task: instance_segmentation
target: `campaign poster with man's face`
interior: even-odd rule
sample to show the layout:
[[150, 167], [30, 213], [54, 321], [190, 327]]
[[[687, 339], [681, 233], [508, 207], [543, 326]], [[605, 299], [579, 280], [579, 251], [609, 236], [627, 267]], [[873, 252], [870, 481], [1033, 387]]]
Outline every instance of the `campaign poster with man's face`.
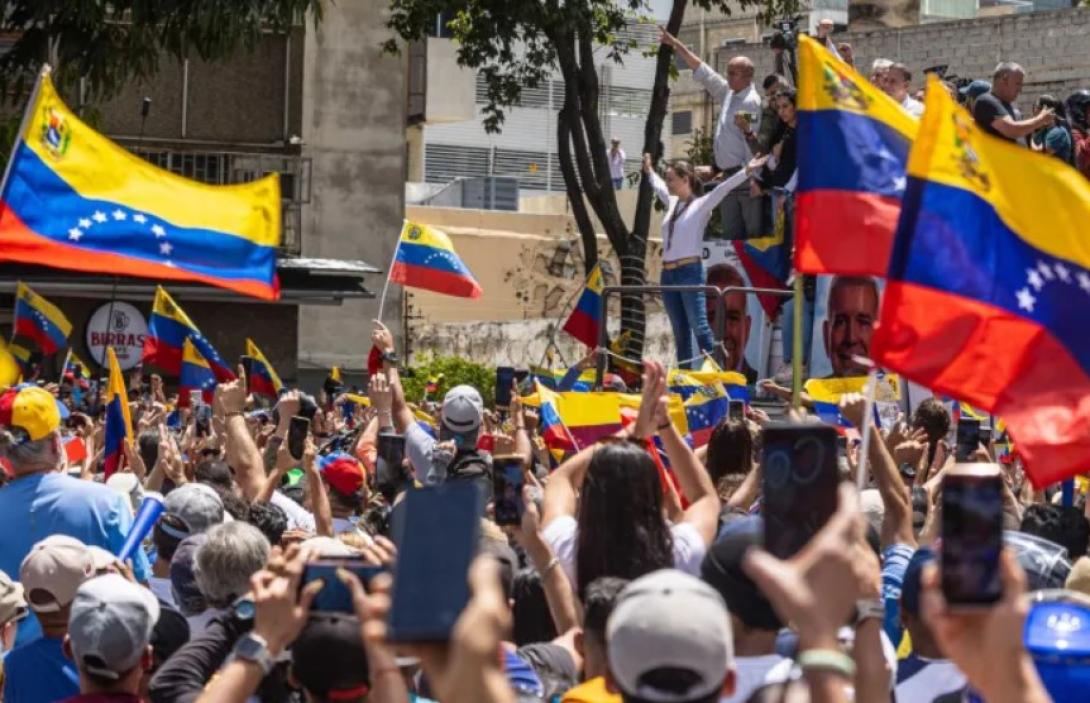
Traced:
[[[755, 383], [759, 375], [767, 373], [767, 369], [762, 369], [760, 360], [766, 357], [771, 335], [766, 316], [757, 297], [739, 292], [725, 296], [726, 319], [723, 342], [728, 355], [727, 370], [735, 370], [745, 374], [748, 383]], [[751, 285], [746, 273], [729, 240], [713, 240], [704, 242], [703, 260], [707, 284], [722, 288]], [[715, 312], [715, 297], [706, 297], [709, 324], [714, 326]]]
[[868, 277], [832, 276], [819, 276], [816, 285], [813, 335], [809, 378], [830, 378], [862, 376], [867, 374], [869, 368], [855, 361], [853, 357], [869, 357], [874, 331], [878, 321], [883, 286], [879, 279]]

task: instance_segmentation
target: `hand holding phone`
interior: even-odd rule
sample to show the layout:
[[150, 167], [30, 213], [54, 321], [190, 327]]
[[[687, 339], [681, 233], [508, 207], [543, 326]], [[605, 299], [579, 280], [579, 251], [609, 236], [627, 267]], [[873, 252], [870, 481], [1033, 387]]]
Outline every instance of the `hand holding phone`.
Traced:
[[972, 418], [963, 417], [958, 420], [957, 427], [957, 435], [955, 457], [955, 461], [962, 463], [968, 462], [973, 453], [978, 449], [980, 441], [980, 429], [981, 425], [980, 421]]
[[763, 492], [764, 548], [780, 559], [787, 559], [800, 551], [837, 509], [838, 466], [837, 433], [835, 429], [825, 425], [776, 423], [763, 428]]
[[994, 464], [958, 464], [943, 478], [942, 493], [942, 539], [940, 557], [940, 575], [942, 590], [947, 603], [952, 607], [977, 607], [990, 605], [1002, 598], [1002, 585], [999, 560], [1003, 545], [1003, 480]]
[[732, 400], [729, 401], [729, 419], [734, 420], [745, 420], [745, 402], [741, 400]]
[[350, 590], [341, 580], [337, 574], [338, 570], [342, 568], [356, 575], [365, 589], [375, 576], [385, 571], [384, 567], [371, 565], [358, 557], [324, 557], [307, 563], [299, 587], [301, 591], [310, 583], [320, 579], [323, 585], [312, 603], [312, 611], [328, 612], [354, 613], [354, 606]]
[[288, 435], [288, 450], [290, 455], [296, 460], [301, 460], [305, 450], [306, 440], [309, 434], [310, 422], [308, 418], [300, 416], [294, 416], [291, 420]]
[[515, 378], [515, 369], [512, 367], [501, 366], [496, 368], [495, 397], [495, 407], [498, 409], [505, 409], [511, 404], [511, 398], [512, 388]]
[[522, 457], [515, 455], [497, 456], [493, 458], [493, 476], [494, 520], [497, 525], [503, 526], [520, 524], [524, 510], [523, 497], [523, 488], [525, 481]]

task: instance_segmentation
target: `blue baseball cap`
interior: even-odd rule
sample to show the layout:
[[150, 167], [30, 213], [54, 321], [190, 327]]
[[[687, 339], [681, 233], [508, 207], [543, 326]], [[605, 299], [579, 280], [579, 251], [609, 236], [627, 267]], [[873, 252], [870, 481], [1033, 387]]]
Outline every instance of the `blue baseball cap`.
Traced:
[[905, 570], [902, 586], [901, 599], [901, 606], [903, 611], [914, 616], [919, 616], [920, 604], [920, 598], [922, 590], [922, 574], [924, 566], [937, 560], [935, 552], [929, 548], [920, 548], [912, 556]]
[[969, 98], [976, 98], [985, 93], [989, 92], [991, 88], [991, 84], [987, 81], [978, 79], [973, 81], [959, 90], [961, 96]]
[[1033, 658], [1038, 674], [1055, 703], [1070, 703], [1086, 700], [1086, 692], [1090, 687], [1090, 607], [1081, 598], [1079, 602], [1060, 600], [1039, 601], [1032, 605], [1026, 620], [1023, 638], [1027, 650]]

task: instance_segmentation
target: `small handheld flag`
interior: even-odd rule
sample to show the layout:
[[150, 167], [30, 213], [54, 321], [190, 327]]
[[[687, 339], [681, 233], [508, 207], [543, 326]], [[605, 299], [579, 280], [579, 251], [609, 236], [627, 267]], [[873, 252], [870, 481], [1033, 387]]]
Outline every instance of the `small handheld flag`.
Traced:
[[234, 380], [235, 374], [184, 311], [160, 285], [156, 292], [141, 361], [156, 367], [168, 374], [180, 375], [184, 343], [187, 338], [192, 339], [194, 347], [208, 363], [218, 382]]
[[113, 347], [108, 347], [106, 351], [109, 374], [106, 401], [106, 415], [104, 435], [104, 470], [106, 479], [120, 468], [124, 453], [123, 443], [132, 440], [133, 432], [125, 381]]
[[247, 338], [246, 343], [247, 355], [253, 358], [254, 362], [250, 376], [247, 380], [249, 385], [250, 392], [271, 398], [276, 399], [282, 387], [282, 383], [274, 368], [266, 358], [260, 349], [251, 339]]
[[388, 280], [406, 286], [420, 288], [443, 294], [459, 297], [478, 298], [482, 293], [481, 287], [468, 268], [455, 252], [453, 244], [447, 234], [430, 226], [405, 221], [395, 253], [394, 262], [390, 270]]
[[208, 362], [197, 350], [191, 339], [187, 338], [184, 342], [183, 357], [179, 383], [180, 388], [178, 405], [185, 408], [190, 405], [190, 392], [194, 390], [200, 390], [203, 402], [210, 404], [213, 400], [216, 380]]
[[17, 286], [14, 314], [14, 335], [20, 337], [24, 337], [33, 341], [44, 355], [52, 355], [67, 344], [72, 325], [63, 313], [53, 304], [20, 281]]
[[589, 347], [596, 348], [599, 342], [601, 309], [601, 297], [604, 286], [604, 281], [600, 264], [596, 264], [587, 277], [585, 285], [579, 299], [562, 329]]
[[280, 244], [281, 208], [279, 177], [274, 173], [248, 184], [214, 186], [198, 183], [156, 167], [95, 132], [64, 104], [45, 69], [39, 78], [12, 151], [8, 175], [0, 195], [0, 260], [68, 269], [156, 279], [197, 281], [270, 301], [279, 297], [275, 278], [276, 248]]

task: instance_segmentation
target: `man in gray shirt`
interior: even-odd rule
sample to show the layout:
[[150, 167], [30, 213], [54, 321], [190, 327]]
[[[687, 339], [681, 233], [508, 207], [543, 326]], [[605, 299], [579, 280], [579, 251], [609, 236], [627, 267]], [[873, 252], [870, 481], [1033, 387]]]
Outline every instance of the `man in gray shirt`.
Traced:
[[[742, 169], [753, 158], [762, 110], [761, 97], [753, 84], [755, 67], [748, 58], [739, 56], [728, 61], [726, 78], [722, 77], [670, 33], [662, 28], [661, 39], [662, 43], [673, 48], [693, 72], [693, 79], [702, 84], [714, 100], [722, 102], [715, 131], [713, 147], [715, 166], [727, 177]], [[728, 195], [720, 205], [725, 236], [734, 240], [764, 236], [770, 233], [762, 231], [762, 197], [750, 197], [748, 180]]]

